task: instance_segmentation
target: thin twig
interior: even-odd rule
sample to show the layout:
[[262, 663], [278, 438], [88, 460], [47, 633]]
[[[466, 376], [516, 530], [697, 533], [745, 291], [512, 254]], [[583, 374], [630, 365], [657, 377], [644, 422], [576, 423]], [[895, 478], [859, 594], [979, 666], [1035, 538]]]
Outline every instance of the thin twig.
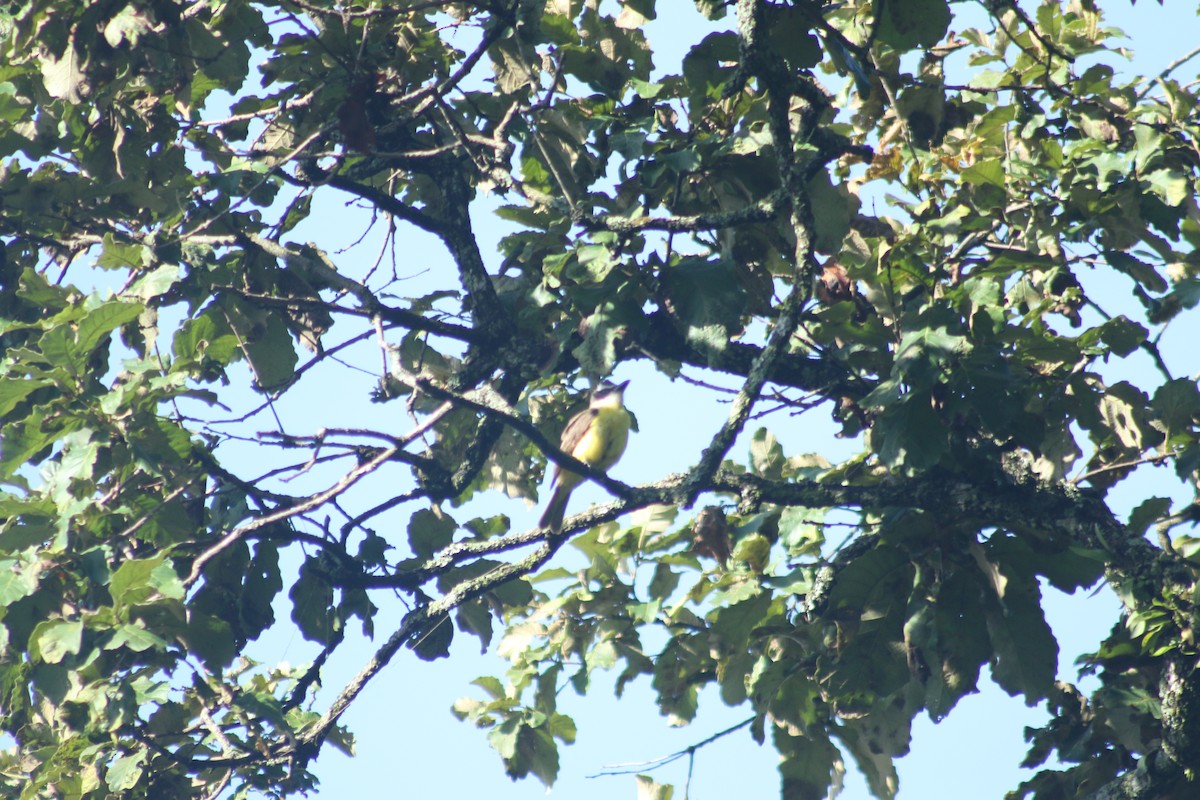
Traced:
[[1174, 457], [1176, 453], [1161, 453], [1124, 462], [1109, 464], [1084, 473], [1070, 480], [1070, 485], [1077, 485], [1084, 481], [1101, 474], [1119, 470], [1131, 468], [1146, 464], [1158, 464]]
[[184, 582], [184, 586], [190, 588], [199, 578], [206, 563], [250, 532], [271, 524], [290, 518], [314, 509], [344, 492], [366, 475], [376, 470], [399, 452], [399, 447], [380, 448], [373, 457], [348, 472], [333, 485], [294, 504], [274, 510], [232, 530], [194, 559], [188, 578]]
[[757, 716], [752, 716], [746, 719], [712, 735], [677, 752], [655, 759], [639, 762], [631, 762], [620, 764], [606, 765], [601, 772], [586, 777], [591, 779], [617, 775], [632, 774], [645, 771], [650, 771], [667, 765], [685, 756], [692, 756], [700, 749], [753, 723]]
[[1200, 54], [1200, 45], [1187, 54], [1172, 62], [1158, 75], [1154, 81], [1149, 81], [1143, 90], [1137, 94], [1137, 100], [1142, 100], [1155, 84], [1160, 84], [1164, 82], [1171, 72], [1183, 65]]

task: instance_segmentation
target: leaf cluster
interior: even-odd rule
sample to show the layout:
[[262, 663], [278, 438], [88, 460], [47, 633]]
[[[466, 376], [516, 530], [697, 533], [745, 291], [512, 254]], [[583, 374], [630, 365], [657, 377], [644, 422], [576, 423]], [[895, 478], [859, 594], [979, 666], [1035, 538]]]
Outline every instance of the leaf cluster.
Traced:
[[[313, 761], [326, 745], [353, 750], [341, 717], [395, 656], [444, 659], [464, 633], [508, 660], [505, 678], [483, 677], [453, 711], [487, 733], [509, 776], [556, 781], [559, 748], [577, 737], [562, 690], [586, 694], [645, 680], [672, 725], [700, 720], [707, 701], [746, 709], [749, 735], [779, 751], [782, 797], [815, 799], [837, 792], [849, 755], [877, 797], [893, 797], [918, 714], [940, 721], [988, 675], [1009, 694], [1050, 709], [1050, 723], [1029, 733], [1028, 767], [1052, 764], [1013, 791], [1012, 797], [1187, 797], [1200, 770], [1194, 489], [1200, 479], [1200, 391], [1163, 345], [1194, 317], [1198, 291], [1200, 103], [1179, 62], [1154, 80], [1120, 77], [1115, 31], [1092, 2], [992, 3], [973, 28], [945, 0], [695, 3], [698, 34], [679, 64], [654, 63], [649, 24], [666, 11], [651, 0], [349, 3], [303, 0], [195, 4], [146, 2], [9, 3], [0, 18], [0, 726], [18, 745], [0, 755], [0, 785], [26, 798], [281, 796], [314, 788]], [[589, 381], [639, 365], [655, 372], [672, 397], [685, 380], [704, 402], [730, 399], [726, 422], [696, 435], [702, 454], [683, 472], [637, 488], [588, 469], [554, 445]], [[1072, 593], [1106, 580], [1123, 604], [1110, 636], [1080, 664], [1100, 688], [1087, 692], [1058, 675], [1059, 642], [1042, 609], [1046, 587]], [[562, 534], [516, 530], [508, 515], [475, 511], [486, 496], [533, 500], [549, 462], [585, 475], [617, 498], [569, 518]], [[843, 461], [786, 451], [772, 432], [805, 415], [826, 415], [857, 452]], [[375, 634], [380, 609], [401, 597], [406, 614], [332, 700], [317, 693], [331, 661]], [[255, 644], [292, 625], [312, 657], [299, 667], [261, 661]], [[343, 250], [328, 205], [349, 200], [364, 220], [361, 239]], [[1133, 477], [1152, 468], [1168, 486], [1144, 493]], [[301, 429], [286, 414], [296, 404], [318, 407]], [[503, 226], [492, 255], [483, 212]], [[666, 797], [672, 789], [641, 778], [643, 791]]]

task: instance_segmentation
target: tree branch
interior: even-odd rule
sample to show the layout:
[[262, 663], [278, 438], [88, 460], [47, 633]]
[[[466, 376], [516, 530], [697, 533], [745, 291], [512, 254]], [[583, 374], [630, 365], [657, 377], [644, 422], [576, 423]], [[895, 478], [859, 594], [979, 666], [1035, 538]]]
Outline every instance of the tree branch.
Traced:
[[235, 528], [195, 558], [188, 576], [183, 583], [189, 589], [199, 578], [206, 563], [250, 532], [271, 524], [282, 521], [314, 509], [342, 493], [386, 462], [399, 452], [398, 445], [379, 449], [373, 457], [348, 472], [331, 486], [288, 506], [276, 509]]
[[[796, 165], [790, 123], [790, 112], [793, 80], [767, 55], [762, 35], [763, 21], [763, 6], [760, 0], [740, 0], [738, 4], [738, 26], [743, 69], [759, 78], [767, 87], [771, 136], [778, 159], [781, 183], [791, 211], [791, 227], [796, 237], [793, 265], [796, 271], [793, 286], [777, 317], [765, 347], [754, 359], [742, 388], [734, 399], [727, 420], [708, 445], [691, 471], [685, 486], [682, 505], [690, 507], [713, 475], [744, 425], [774, 365], [787, 352], [804, 306], [811, 292], [811, 286], [803, 272], [809, 268], [813, 250], [808, 232], [812, 222], [804, 184]], [[810, 114], [802, 114], [802, 136], [814, 129], [815, 118]]]
[[376, 652], [359, 673], [349, 681], [319, 721], [305, 733], [295, 752], [299, 760], [304, 764], [315, 757], [323, 740], [355, 699], [405, 644], [411, 642], [432, 624], [437, 623], [462, 604], [514, 579], [531, 573], [549, 560], [566, 539], [561, 536], [546, 541], [534, 552], [516, 562], [501, 565], [482, 575], [459, 584], [437, 600], [414, 610], [407, 615], [398, 628]]
[[776, 217], [785, 198], [783, 190], [777, 190], [756, 203], [728, 211], [682, 216], [658, 217], [626, 217], [607, 214], [595, 215], [574, 209], [571, 218], [587, 232], [606, 231], [627, 234], [650, 230], [672, 232], [694, 232], [714, 230], [746, 224], [770, 221]]

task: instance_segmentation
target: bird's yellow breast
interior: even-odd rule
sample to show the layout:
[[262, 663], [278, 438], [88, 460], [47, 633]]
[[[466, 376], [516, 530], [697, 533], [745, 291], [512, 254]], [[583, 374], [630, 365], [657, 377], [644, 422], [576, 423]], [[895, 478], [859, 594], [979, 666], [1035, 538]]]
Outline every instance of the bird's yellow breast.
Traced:
[[630, 425], [630, 417], [623, 407], [596, 409], [596, 415], [583, 436], [573, 449], [572, 454], [578, 459], [600, 470], [607, 470], [620, 458], [627, 444]]

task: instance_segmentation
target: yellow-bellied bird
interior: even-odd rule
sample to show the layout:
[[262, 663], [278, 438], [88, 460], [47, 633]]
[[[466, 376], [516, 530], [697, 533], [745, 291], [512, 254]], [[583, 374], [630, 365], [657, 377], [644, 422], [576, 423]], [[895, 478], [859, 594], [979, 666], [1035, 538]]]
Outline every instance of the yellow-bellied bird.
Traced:
[[[631, 425], [631, 416], [623, 405], [623, 393], [629, 381], [614, 385], [603, 383], [598, 386], [590, 398], [589, 407], [576, 415], [569, 421], [562, 435], [560, 449], [593, 468], [603, 471], [613, 466], [625, 450]], [[540, 527], [556, 533], [561, 532], [565, 509], [571, 493], [582, 481], [582, 476], [555, 465], [552, 481], [553, 492], [539, 523]]]

